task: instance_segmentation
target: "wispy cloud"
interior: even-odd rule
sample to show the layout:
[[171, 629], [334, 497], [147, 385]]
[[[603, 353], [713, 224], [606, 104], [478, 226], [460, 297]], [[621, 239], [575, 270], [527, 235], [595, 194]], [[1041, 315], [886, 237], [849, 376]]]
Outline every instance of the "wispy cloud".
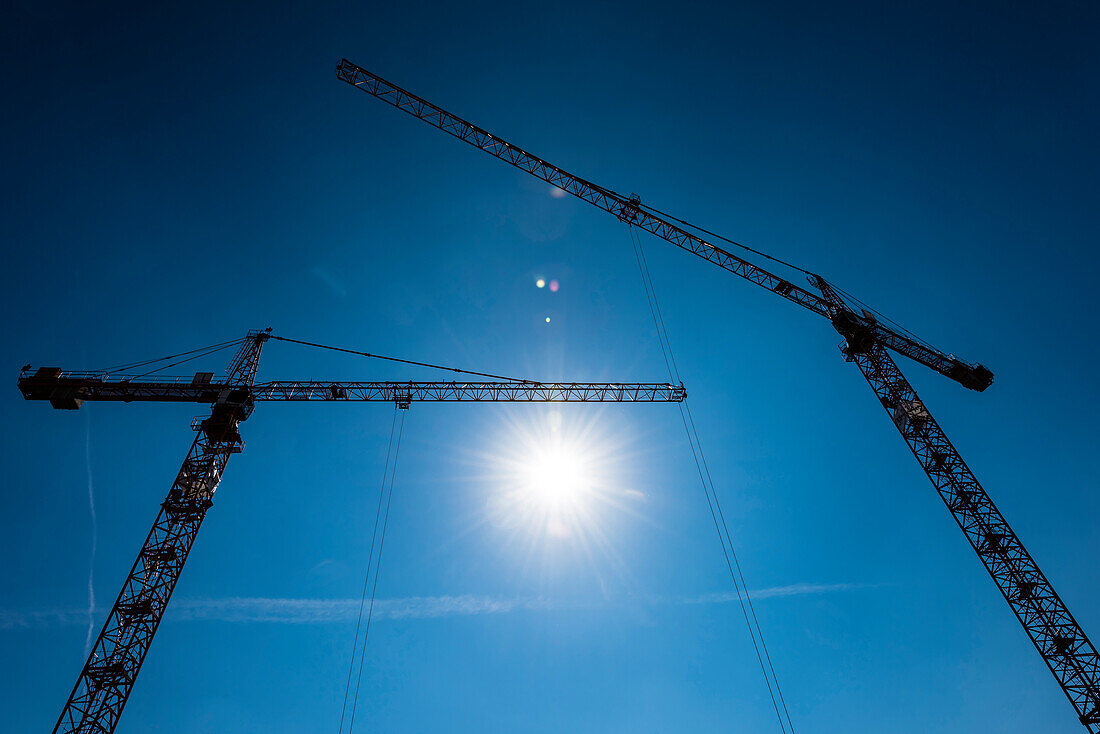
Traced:
[[[689, 597], [631, 597], [618, 600], [568, 601], [537, 597], [498, 597], [478, 595], [458, 595], [409, 597], [379, 600], [375, 604], [375, 619], [403, 620], [501, 614], [525, 611], [550, 611], [568, 609], [593, 609], [640, 604], [649, 606], [721, 604], [737, 601], [736, 593], [722, 592]], [[235, 623], [320, 624], [355, 620], [359, 599], [323, 599], [232, 597], [220, 599], [182, 599], [174, 601], [165, 617], [170, 621], [213, 621]], [[87, 611], [73, 608], [37, 611], [0, 610], [0, 630], [62, 626], [82, 623], [87, 619]], [[840, 593], [876, 587], [880, 585], [856, 583], [816, 584], [801, 583], [753, 590], [752, 595], [755, 600]]]
[[[309, 599], [248, 597], [211, 600], [182, 600], [176, 609], [171, 610], [172, 618], [178, 620], [212, 620], [232, 622], [267, 622], [295, 624], [337, 622], [355, 619], [360, 603], [358, 599]], [[473, 595], [410, 597], [378, 600], [374, 603], [374, 619], [421, 619], [506, 613], [526, 609], [551, 609], [550, 601], [538, 599], [504, 598]]]
[[[820, 584], [800, 583], [789, 585], [765, 588], [751, 591], [751, 595], [754, 600], [783, 597], [818, 595], [881, 587], [881, 584], [852, 583]], [[704, 604], [727, 603], [737, 601], [737, 594], [731, 591], [707, 594], [692, 598], [681, 598], [678, 603], [687, 604]]]

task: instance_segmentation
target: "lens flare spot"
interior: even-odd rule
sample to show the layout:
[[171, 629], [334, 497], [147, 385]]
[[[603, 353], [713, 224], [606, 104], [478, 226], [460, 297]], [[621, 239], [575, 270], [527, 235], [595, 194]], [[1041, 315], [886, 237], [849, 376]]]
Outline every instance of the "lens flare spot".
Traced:
[[560, 188], [552, 185], [549, 192], [551, 197], [556, 199], [560, 199], [565, 197], [567, 192]]
[[546, 316], [545, 319], [545, 323], [549, 323], [548, 324], [551, 322], [551, 318], [548, 316]]
[[556, 292], [559, 290], [560, 286], [559, 282], [555, 279], [550, 281], [549, 288], [551, 292]]
[[535, 282], [536, 287], [540, 289], [544, 288], [546, 285], [546, 281], [542, 278], [537, 278]]

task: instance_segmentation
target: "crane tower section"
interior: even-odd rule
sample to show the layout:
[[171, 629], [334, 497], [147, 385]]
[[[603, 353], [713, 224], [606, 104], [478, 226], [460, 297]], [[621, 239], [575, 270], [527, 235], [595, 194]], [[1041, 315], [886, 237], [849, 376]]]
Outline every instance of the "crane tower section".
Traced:
[[[237, 427], [251, 414], [252, 404], [247, 398], [249, 386], [254, 379], [260, 353], [267, 336], [265, 332], [254, 332], [244, 341], [231, 365], [224, 392], [213, 400], [210, 416], [202, 421], [189, 450], [94, 645], [55, 726], [54, 732], [97, 734], [114, 731], [208, 509], [221, 480], [230, 456], [244, 447]], [[49, 399], [58, 408], [80, 407], [70, 387], [62, 387]]]

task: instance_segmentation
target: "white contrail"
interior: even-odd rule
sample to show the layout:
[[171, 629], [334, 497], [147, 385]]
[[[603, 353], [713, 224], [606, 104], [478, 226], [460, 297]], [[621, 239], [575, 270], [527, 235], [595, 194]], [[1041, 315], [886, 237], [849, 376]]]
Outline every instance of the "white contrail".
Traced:
[[[817, 595], [822, 594], [856, 590], [877, 587], [881, 584], [850, 583], [822, 584], [799, 583], [782, 586], [750, 590], [751, 597], [755, 599], [763, 599], [781, 597]], [[697, 597], [679, 599], [675, 601], [684, 604], [707, 604], [732, 602], [738, 600], [736, 593], [727, 591], [702, 595]]]
[[[503, 614], [525, 611], [592, 610], [625, 605], [653, 606], [724, 604], [738, 600], [732, 591], [693, 596], [671, 597], [624, 597], [620, 599], [576, 600], [558, 600], [541, 597], [499, 597], [469, 594], [396, 598], [380, 600], [375, 605], [375, 618], [394, 620], [429, 619], [449, 617]], [[181, 599], [174, 602], [166, 616], [170, 622], [213, 621], [236, 623], [319, 624], [354, 621], [360, 600], [333, 598], [324, 599], [294, 598], [233, 597], [218, 599]], [[72, 625], [84, 620], [87, 613], [72, 609], [25, 611], [0, 609], [0, 629], [33, 628]], [[879, 587], [883, 584], [844, 583], [828, 584], [800, 583], [752, 590], [750, 594], [758, 600], [839, 593]]]
[[91, 544], [91, 554], [89, 567], [88, 586], [87, 631], [84, 652], [85, 657], [89, 656], [94, 628], [95, 613], [94, 567], [97, 544], [97, 522], [94, 495], [94, 489], [90, 455], [90, 420], [86, 412], [85, 417], [85, 426], [86, 432], [85, 449], [88, 495], [92, 531]]
[[[357, 599], [250, 598], [200, 599], [180, 600], [168, 614], [169, 619], [180, 621], [209, 620], [236, 622], [260, 622], [298, 624], [341, 622], [355, 619], [359, 603]], [[545, 599], [502, 598], [467, 594], [448, 596], [413, 597], [377, 600], [373, 613], [376, 619], [421, 619], [506, 613], [523, 609], [549, 609], [558, 607]]]
[[[500, 614], [524, 611], [552, 611], [570, 609], [596, 609], [632, 604], [651, 606], [679, 605], [722, 604], [738, 601], [734, 592], [720, 592], [688, 597], [625, 597], [621, 599], [577, 600], [557, 600], [544, 597], [496, 597], [472, 594], [384, 599], [375, 603], [375, 618], [397, 620]], [[169, 614], [169, 618], [177, 621], [212, 620], [231, 622], [260, 622], [294, 624], [341, 622], [354, 619], [358, 601], [354, 599], [248, 598], [237, 598], [180, 600]], [[845, 583], [823, 584], [800, 583], [752, 590], [751, 595], [757, 599], [820, 595], [872, 588], [878, 584]]]

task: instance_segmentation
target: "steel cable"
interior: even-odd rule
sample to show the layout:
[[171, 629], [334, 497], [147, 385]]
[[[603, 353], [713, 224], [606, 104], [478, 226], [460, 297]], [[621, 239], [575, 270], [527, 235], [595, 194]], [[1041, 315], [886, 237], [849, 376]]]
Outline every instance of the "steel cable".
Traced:
[[[394, 449], [393, 464], [390, 476], [389, 490], [386, 494], [386, 501], [378, 547], [378, 553], [375, 559], [374, 578], [364, 631], [355, 691], [352, 702], [351, 713], [348, 729], [348, 734], [352, 733], [365, 658], [366, 645], [372, 620], [380, 569], [380, 565], [394, 488], [395, 477], [400, 449], [406, 411], [396, 408], [401, 414], [401, 419], [397, 434], [397, 441]], [[376, 532], [377, 530], [377, 516], [376, 518]]]
[[[338, 732], [343, 732], [352, 675], [355, 667], [355, 658], [359, 643], [359, 633], [361, 628], [363, 613], [366, 603], [366, 594], [370, 579], [378, 530], [386, 484], [386, 479], [389, 469], [398, 410], [395, 404], [394, 414], [388, 442], [383, 474], [376, 511], [368, 562], [363, 584], [360, 603], [350, 659], [344, 698], [342, 706], [340, 723]], [[366, 640], [364, 635], [364, 649]]]
[[244, 341], [243, 339], [235, 342], [231, 342], [218, 346], [216, 345], [203, 351], [193, 350], [195, 352], [199, 352], [178, 361], [158, 367], [138, 375], [131, 376], [127, 376], [127, 381], [133, 381], [187, 362], [219, 352]]
[[[821, 277], [788, 261], [775, 257], [749, 246], [733, 240], [713, 231], [686, 221], [643, 203], [641, 208], [690, 228], [706, 234], [771, 261], [793, 269], [799, 272], [812, 277]], [[940, 352], [935, 347], [881, 312], [875, 309], [830, 281], [830, 285], [837, 291], [889, 324], [897, 331], [933, 352]]]
[[270, 338], [285, 342], [294, 343], [334, 351], [383, 360], [447, 371], [502, 380], [524, 383], [533, 383], [534, 381], [474, 371], [393, 357], [375, 354], [346, 348], [324, 345], [306, 341], [271, 335]]
[[[736, 552], [704, 454], [696, 425], [686, 400], [680, 407], [681, 417], [716, 531], [719, 537], [725, 559], [762, 674], [769, 692], [781, 731], [794, 733], [794, 727], [766, 644]], [[631, 225], [629, 230], [635, 250], [635, 256], [666, 365], [672, 380], [681, 381], [679, 373], [642, 244]]]
[[643, 203], [640, 207], [658, 215], [675, 221], [685, 226], [702, 232], [725, 242], [772, 261], [798, 271], [807, 275], [814, 275], [811, 272], [791, 263], [776, 257], [772, 256], [707, 229], [691, 223], [659, 210]]
[[105, 373], [124, 371], [128, 369], [132, 369], [183, 356], [193, 354], [197, 352], [212, 353], [205, 350], [215, 350], [231, 346], [238, 345], [246, 339], [243, 337], [232, 340], [202, 347], [175, 354], [169, 355], [154, 359], [145, 360], [88, 371], [92, 372]]

